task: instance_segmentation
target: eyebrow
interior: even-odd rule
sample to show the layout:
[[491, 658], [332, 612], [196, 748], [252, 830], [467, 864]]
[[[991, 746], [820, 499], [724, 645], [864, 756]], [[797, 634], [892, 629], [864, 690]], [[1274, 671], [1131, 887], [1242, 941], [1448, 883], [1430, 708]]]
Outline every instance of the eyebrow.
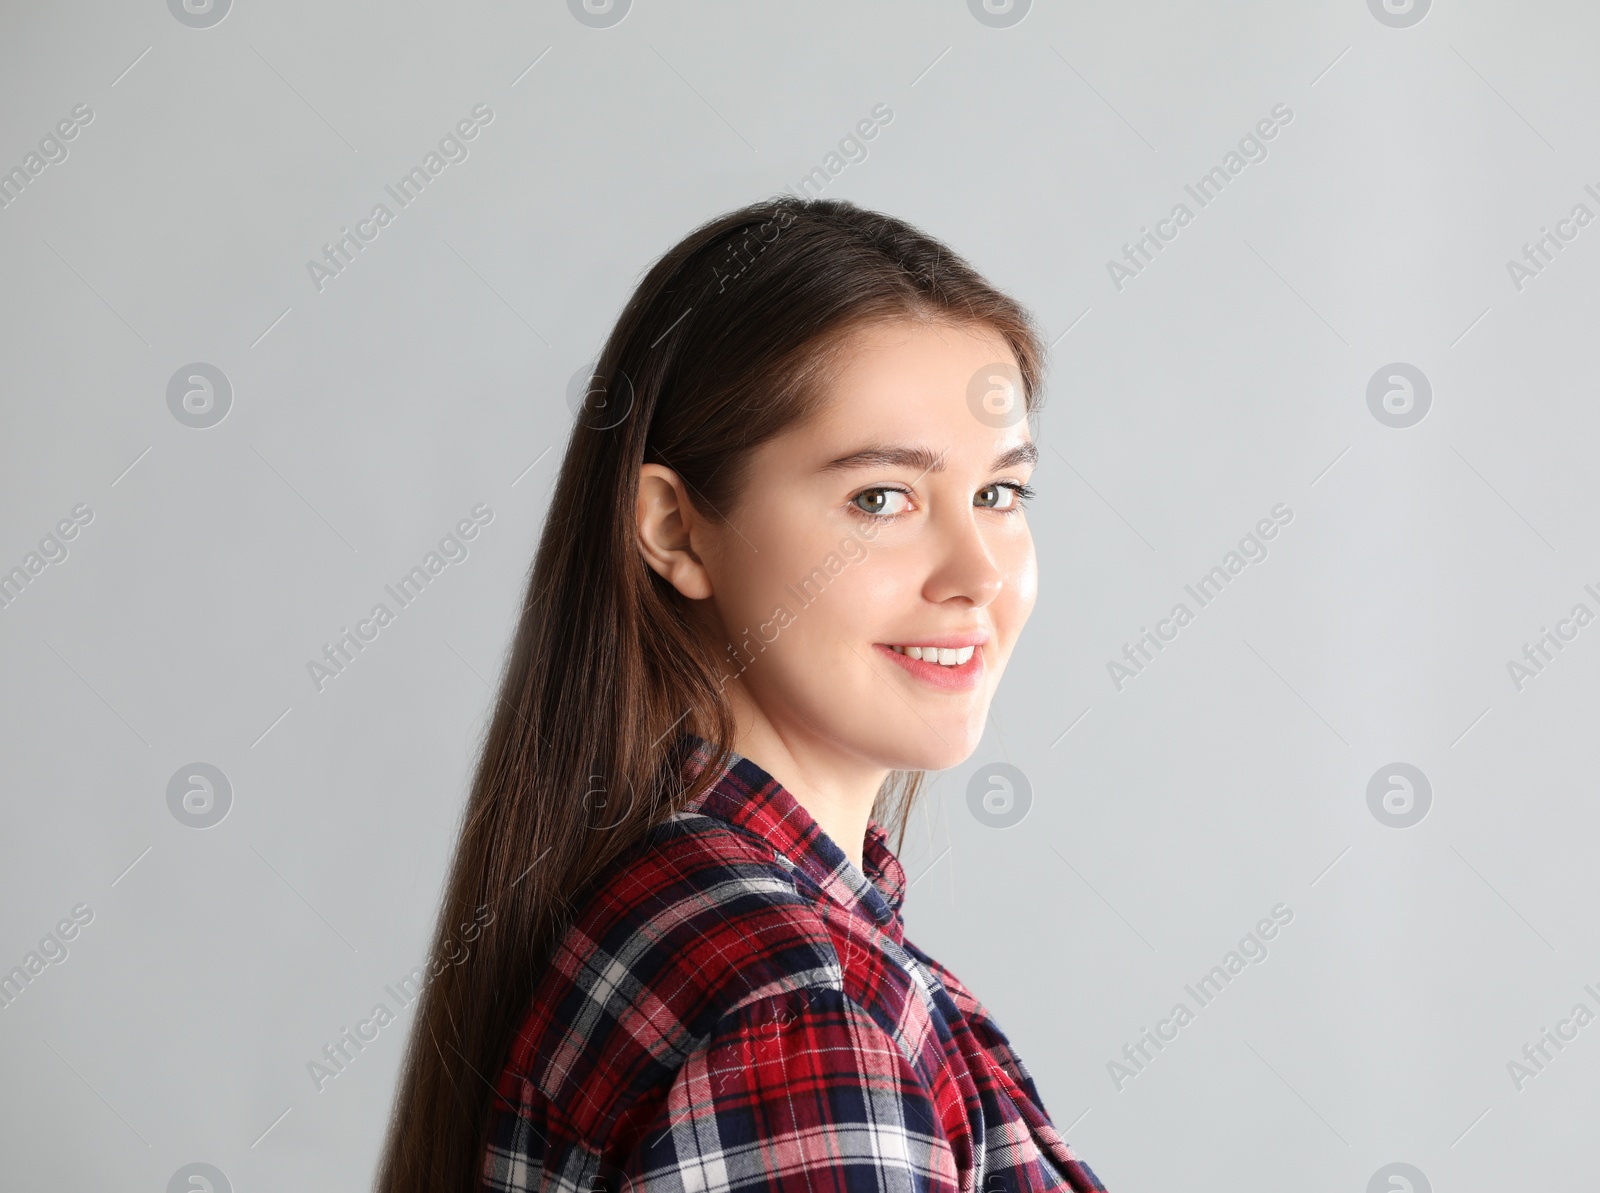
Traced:
[[[889, 445], [872, 445], [825, 463], [819, 470], [823, 472], [872, 467], [903, 467], [919, 469], [922, 473], [942, 471], [948, 453], [936, 452], [929, 448]], [[1022, 465], [1031, 465], [1037, 463], [1038, 453], [1034, 444], [1029, 441], [1017, 445], [997, 456], [990, 469], [996, 471]]]

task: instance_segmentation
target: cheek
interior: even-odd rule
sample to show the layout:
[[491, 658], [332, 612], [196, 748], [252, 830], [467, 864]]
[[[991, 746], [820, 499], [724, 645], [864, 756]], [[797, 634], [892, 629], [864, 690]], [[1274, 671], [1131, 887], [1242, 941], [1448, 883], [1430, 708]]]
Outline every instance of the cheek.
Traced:
[[924, 559], [911, 547], [883, 545], [881, 541], [863, 559], [853, 564], [842, 579], [848, 582], [852, 602], [862, 611], [875, 611], [881, 616], [893, 617], [909, 606], [915, 606], [927, 573]]
[[808, 560], [808, 568], [794, 576], [784, 596], [786, 605], [794, 614], [793, 624], [783, 633], [816, 658], [847, 651], [847, 645], [861, 651], [864, 641], [873, 637], [872, 629], [881, 619], [886, 599], [885, 578], [869, 558], [858, 557], [853, 560], [837, 552], [826, 558]]
[[1034, 551], [1034, 538], [1024, 526], [1016, 541], [1007, 545], [1000, 561], [1000, 570], [1005, 576], [1006, 592], [1011, 592], [1011, 605], [1024, 620], [1034, 609], [1034, 604], [1038, 599], [1038, 558]]
[[1037, 560], [1031, 535], [1025, 531], [1014, 541], [1007, 543], [997, 551], [997, 562], [1004, 578], [1004, 589], [995, 603], [994, 615], [1001, 633], [1013, 637], [1019, 632], [1034, 608], [1038, 597], [1038, 575]]
[[[725, 588], [717, 600], [717, 607], [730, 638], [736, 643], [746, 638], [770, 642], [780, 634], [789, 635], [793, 628], [784, 628], [783, 622], [791, 621], [798, 605], [795, 599], [783, 589], [782, 573], [767, 574], [761, 573], [746, 577], [746, 582], [732, 589]], [[782, 609], [787, 609], [790, 617], [783, 617]]]
[[[769, 603], [781, 603], [790, 614], [787, 626], [768, 628], [763, 634], [770, 657], [781, 673], [808, 686], [819, 682], [839, 695], [863, 681], [858, 665], [875, 666], [870, 647], [891, 632], [892, 625], [903, 625], [905, 610], [916, 607], [920, 574], [911, 558], [898, 559], [879, 544], [848, 554], [840, 549], [837, 533], [808, 552], [785, 552], [785, 570], [778, 574], [769, 591]], [[771, 607], [763, 609], [763, 618], [771, 618]]]
[[844, 650], [843, 640], [854, 639], [873, 598], [864, 578], [871, 554], [856, 552], [854, 558], [840, 550], [841, 534], [837, 529], [808, 523], [804, 518], [766, 518], [741, 526], [742, 534], [714, 577], [717, 609], [730, 636], [738, 643], [746, 636], [775, 654], [818, 659]]

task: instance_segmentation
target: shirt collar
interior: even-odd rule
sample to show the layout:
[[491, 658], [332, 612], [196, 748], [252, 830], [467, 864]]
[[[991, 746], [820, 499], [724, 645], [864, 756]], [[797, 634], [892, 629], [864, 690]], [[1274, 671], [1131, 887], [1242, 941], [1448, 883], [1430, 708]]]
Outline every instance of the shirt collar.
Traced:
[[[696, 799], [682, 809], [713, 817], [761, 839], [786, 864], [806, 874], [832, 900], [849, 910], [862, 910], [898, 943], [902, 943], [904, 930], [900, 914], [906, 887], [904, 869], [887, 843], [887, 831], [877, 821], [869, 818], [863, 845], [863, 866], [859, 869], [792, 794], [758, 764], [735, 752], [726, 770]], [[682, 740], [684, 762], [681, 772], [685, 782], [692, 780], [714, 759], [715, 750], [707, 740], [686, 732]]]

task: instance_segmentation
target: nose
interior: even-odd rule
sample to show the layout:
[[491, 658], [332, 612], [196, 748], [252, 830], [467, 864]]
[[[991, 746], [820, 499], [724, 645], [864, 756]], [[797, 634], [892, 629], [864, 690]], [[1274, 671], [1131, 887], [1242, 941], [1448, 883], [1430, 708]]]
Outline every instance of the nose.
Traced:
[[988, 545], [972, 510], [969, 506], [966, 511], [944, 519], [935, 535], [938, 562], [929, 573], [923, 588], [924, 598], [934, 603], [963, 601], [975, 607], [987, 607], [1000, 593], [1004, 585], [1004, 575]]

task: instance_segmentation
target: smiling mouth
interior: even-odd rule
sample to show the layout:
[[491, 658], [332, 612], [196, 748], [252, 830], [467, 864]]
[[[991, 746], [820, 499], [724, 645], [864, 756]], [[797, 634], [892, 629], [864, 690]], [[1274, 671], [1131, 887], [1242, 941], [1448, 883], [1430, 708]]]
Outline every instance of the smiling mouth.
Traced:
[[933, 688], [947, 692], [967, 692], [977, 689], [983, 680], [985, 668], [983, 652], [975, 645], [944, 647], [876, 643], [873, 648], [913, 678]]
[[910, 659], [934, 663], [946, 667], [956, 667], [966, 664], [971, 658], [976, 648], [972, 646], [954, 648], [926, 647], [899, 645], [890, 645], [889, 649]]

